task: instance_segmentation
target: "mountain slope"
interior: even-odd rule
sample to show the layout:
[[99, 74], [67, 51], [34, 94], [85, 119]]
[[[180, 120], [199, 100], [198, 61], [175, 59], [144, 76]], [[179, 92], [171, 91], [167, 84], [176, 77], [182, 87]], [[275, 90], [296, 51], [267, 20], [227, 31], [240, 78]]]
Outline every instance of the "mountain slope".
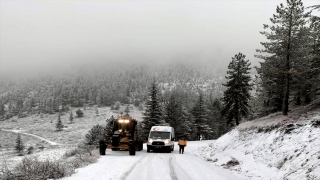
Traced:
[[252, 179], [292, 179], [307, 180], [320, 179], [320, 129], [319, 125], [320, 119], [320, 101], [315, 101], [310, 105], [292, 110], [288, 116], [283, 116], [279, 113], [273, 114], [263, 118], [258, 119], [254, 121], [244, 123], [207, 146], [199, 149], [196, 154], [213, 163], [216, 165], [225, 167], [240, 174], [246, 175]]

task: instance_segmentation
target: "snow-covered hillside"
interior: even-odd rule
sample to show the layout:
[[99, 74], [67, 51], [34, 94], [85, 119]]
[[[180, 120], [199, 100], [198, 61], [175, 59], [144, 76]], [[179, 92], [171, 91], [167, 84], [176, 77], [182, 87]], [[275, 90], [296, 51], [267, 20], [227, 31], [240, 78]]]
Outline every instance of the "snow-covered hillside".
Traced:
[[237, 173], [245, 175], [251, 179], [264, 180], [280, 180], [284, 179], [293, 180], [297, 179], [302, 180], [320, 180], [320, 129], [319, 125], [320, 119], [320, 110], [306, 111], [301, 111], [301, 109], [291, 113], [288, 117], [280, 114], [275, 114], [250, 122], [243, 123], [237, 128], [231, 131], [209, 145], [198, 149], [196, 153], [197, 155], [214, 164], [220, 166], [227, 168]]

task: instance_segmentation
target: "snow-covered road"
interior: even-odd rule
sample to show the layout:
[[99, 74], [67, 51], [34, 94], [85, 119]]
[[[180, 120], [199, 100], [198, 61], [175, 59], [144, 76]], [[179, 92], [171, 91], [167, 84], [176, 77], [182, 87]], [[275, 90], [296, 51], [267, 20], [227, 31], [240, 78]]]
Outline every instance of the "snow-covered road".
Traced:
[[82, 168], [78, 169], [77, 172], [70, 177], [64, 178], [64, 180], [138, 180], [136, 179], [143, 180], [209, 180], [213, 179], [220, 180], [236, 180], [246, 179], [246, 178], [236, 175], [225, 169], [216, 166], [194, 155], [194, 151], [200, 146], [204, 146], [209, 143], [205, 141], [198, 142], [189, 142], [184, 154], [178, 154], [178, 145], [175, 145], [175, 149], [172, 153], [154, 152], [147, 153], [144, 146], [144, 151], [137, 151], [135, 156], [129, 156], [128, 151], [112, 151], [108, 149], [105, 156], [101, 156], [98, 161], [98, 162]]

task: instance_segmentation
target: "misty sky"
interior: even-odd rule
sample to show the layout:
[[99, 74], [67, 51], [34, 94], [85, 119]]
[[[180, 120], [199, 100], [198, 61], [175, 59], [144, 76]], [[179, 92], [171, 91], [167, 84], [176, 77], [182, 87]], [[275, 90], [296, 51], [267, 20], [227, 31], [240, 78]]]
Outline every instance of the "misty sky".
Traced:
[[[190, 61], [202, 63], [209, 62], [214, 62], [216, 66], [227, 66], [231, 59], [236, 53], [241, 52], [251, 60], [253, 64], [257, 64], [258, 59], [254, 59], [255, 49], [261, 47], [259, 42], [265, 41], [265, 37], [260, 34], [264, 23], [270, 24], [269, 18], [275, 13], [277, 5], [286, 0], [221, 0], [191, 1], [183, 0], [179, 1], [159, 0], [137, 1], [78, 0], [39, 0], [35, 1], [27, 0], [0, 0], [0, 72], [15, 72], [24, 69], [37, 71], [43, 67], [49, 69], [58, 65], [64, 65], [68, 66], [77, 64], [116, 61], [137, 62], [135, 61], [147, 62]], [[305, 7], [316, 4], [320, 4], [320, 0], [303, 0]]]

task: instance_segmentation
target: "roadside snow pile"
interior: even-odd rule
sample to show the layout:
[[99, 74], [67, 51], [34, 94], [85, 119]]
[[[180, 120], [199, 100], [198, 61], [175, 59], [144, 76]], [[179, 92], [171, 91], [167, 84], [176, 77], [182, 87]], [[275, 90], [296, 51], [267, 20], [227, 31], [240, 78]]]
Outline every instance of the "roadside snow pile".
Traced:
[[252, 179], [259, 179], [263, 180], [270, 179], [276, 180], [277, 179], [286, 179], [313, 180], [320, 179], [320, 128], [317, 123], [320, 119], [320, 115], [318, 113], [317, 116], [310, 117], [310, 119], [280, 126], [272, 126], [264, 128], [238, 129], [233, 130], [207, 146], [198, 149], [196, 155], [201, 156], [208, 161], [246, 176]]

